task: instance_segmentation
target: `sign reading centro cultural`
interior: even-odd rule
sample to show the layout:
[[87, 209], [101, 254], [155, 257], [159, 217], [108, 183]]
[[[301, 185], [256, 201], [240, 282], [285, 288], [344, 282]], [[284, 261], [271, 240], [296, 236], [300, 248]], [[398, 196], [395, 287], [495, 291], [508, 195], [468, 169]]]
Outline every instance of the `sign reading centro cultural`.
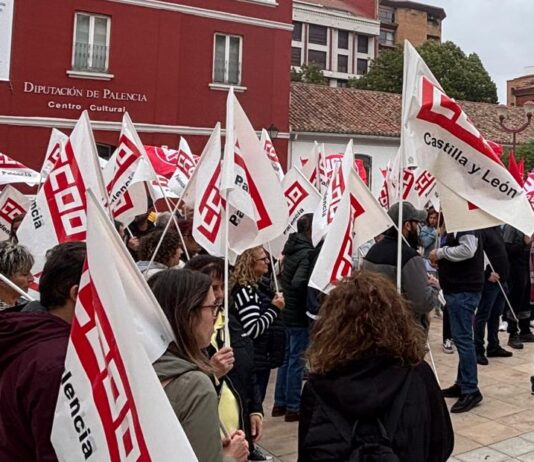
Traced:
[[47, 102], [48, 109], [64, 109], [79, 110], [88, 109], [94, 112], [126, 112], [126, 106], [109, 105], [108, 103], [117, 102], [128, 102], [145, 103], [149, 101], [145, 93], [119, 91], [115, 91], [108, 89], [95, 89], [79, 88], [75, 86], [66, 86], [66, 87], [47, 85], [26, 81], [23, 89], [24, 93], [39, 95], [46, 95], [67, 98], [82, 98], [92, 100], [106, 100], [103, 102], [96, 103], [78, 102], [80, 101], [72, 102], [57, 101], [52, 99]]
[[10, 72], [10, 60], [11, 52], [12, 32], [13, 18], [14, 0], [0, 0], [0, 81], [8, 81]]

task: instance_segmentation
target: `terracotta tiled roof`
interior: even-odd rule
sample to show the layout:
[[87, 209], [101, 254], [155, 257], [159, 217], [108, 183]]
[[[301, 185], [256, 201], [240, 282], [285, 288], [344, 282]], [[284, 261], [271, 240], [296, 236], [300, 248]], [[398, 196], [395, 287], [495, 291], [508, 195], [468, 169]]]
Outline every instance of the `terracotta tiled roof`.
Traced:
[[354, 5], [350, 2], [345, 0], [305, 0], [306, 3], [314, 4], [328, 9], [332, 9], [336, 10], [350, 13], [356, 16], [363, 17], [367, 17], [367, 15], [363, 13]]
[[[292, 83], [291, 92], [290, 119], [292, 132], [309, 132], [396, 137], [400, 137], [401, 95], [382, 92], [297, 83]], [[497, 105], [493, 104], [459, 101], [461, 106], [485, 138], [503, 144], [511, 144], [511, 135], [503, 131], [499, 124]], [[523, 108], [509, 107], [507, 124], [518, 126], [525, 121]], [[534, 124], [518, 136], [518, 143], [534, 140]]]

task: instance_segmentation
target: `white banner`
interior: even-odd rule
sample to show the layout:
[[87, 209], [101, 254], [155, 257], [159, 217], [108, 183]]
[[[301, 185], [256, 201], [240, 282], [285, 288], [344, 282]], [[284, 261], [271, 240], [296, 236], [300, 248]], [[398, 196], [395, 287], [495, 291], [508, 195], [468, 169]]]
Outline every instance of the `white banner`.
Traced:
[[11, 55], [12, 35], [14, 0], [2, 0], [0, 3], [0, 81], [9, 81], [10, 75], [10, 65]]
[[181, 460], [196, 461], [195, 455], [152, 366], [152, 362], [162, 354], [173, 339], [171, 327], [146, 283], [138, 272], [104, 211], [92, 194], [87, 194], [87, 255], [85, 269], [80, 282], [77, 300], [54, 419], [51, 439], [59, 461], [82, 462], [88, 460], [96, 462], [159, 461]]
[[403, 103], [401, 135], [401, 154], [405, 161], [404, 166], [417, 165], [429, 171], [435, 178], [464, 199], [502, 221], [511, 225], [528, 235], [534, 233], [534, 213], [528, 201], [526, 193], [504, 166], [502, 162], [459, 105], [445, 93], [420, 56], [410, 43], [405, 41], [405, 75], [403, 91]]

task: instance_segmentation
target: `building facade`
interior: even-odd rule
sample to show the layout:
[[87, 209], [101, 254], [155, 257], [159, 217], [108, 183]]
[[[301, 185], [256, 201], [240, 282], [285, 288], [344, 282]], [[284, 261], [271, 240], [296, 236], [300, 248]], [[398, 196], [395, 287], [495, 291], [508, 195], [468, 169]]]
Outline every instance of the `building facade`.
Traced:
[[412, 1], [396, 0], [380, 0], [379, 13], [379, 18], [381, 23], [379, 43], [381, 48], [390, 48], [394, 47], [398, 44], [403, 44], [405, 39], [409, 40], [416, 48], [428, 40], [435, 40], [441, 42], [442, 30], [442, 22], [446, 16], [445, 11], [441, 8], [425, 4]]
[[525, 67], [525, 75], [511, 80], [507, 81], [507, 105], [514, 106], [522, 106], [529, 101], [534, 101], [534, 66]]
[[[109, 155], [116, 145], [123, 113], [127, 111], [136, 125], [144, 144], [177, 147], [180, 135], [187, 139], [194, 153], [199, 154], [215, 124], [220, 120], [224, 126], [227, 91], [232, 86], [256, 130], [275, 126], [279, 133], [274, 143], [283, 161], [286, 157], [289, 133], [289, 77], [292, 24], [291, 2], [266, 0], [81, 0], [72, 1], [6, 0], [13, 7], [9, 48], [4, 41], [2, 49], [10, 48], [9, 63], [0, 61], [0, 65], [8, 74], [0, 82], [0, 151], [35, 168], [40, 168], [52, 126], [68, 133], [84, 109], [89, 111], [101, 156]], [[5, 14], [2, 21], [10, 18]]]
[[328, 80], [330, 86], [346, 86], [349, 79], [356, 78], [367, 73], [370, 60], [375, 58], [378, 47], [377, 40], [381, 24], [377, 21], [378, 9], [377, 0], [293, 0], [293, 31], [291, 53], [291, 65], [298, 70], [303, 65], [316, 64], [323, 70], [323, 74]]

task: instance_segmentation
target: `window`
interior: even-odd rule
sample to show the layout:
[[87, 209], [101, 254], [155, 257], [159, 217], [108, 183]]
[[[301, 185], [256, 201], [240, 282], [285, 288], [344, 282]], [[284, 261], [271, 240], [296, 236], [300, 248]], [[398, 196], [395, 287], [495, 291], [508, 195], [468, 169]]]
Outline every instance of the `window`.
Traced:
[[301, 42], [302, 37], [302, 23], [298, 22], [295, 22], [294, 21], [293, 26], [292, 40]]
[[110, 19], [109, 17], [83, 13], [75, 13], [75, 27], [73, 57], [72, 65], [74, 70], [94, 72], [107, 72], [108, 68], [109, 58]]
[[340, 72], [344, 73], [348, 73], [348, 56], [344, 55], [338, 55], [337, 60], [337, 71]]
[[394, 33], [390, 31], [381, 30], [380, 32], [380, 36], [379, 43], [382, 45], [389, 46], [393, 46], [395, 45], [394, 40]]
[[358, 35], [357, 48], [358, 53], [363, 53], [368, 54], [369, 44], [369, 37], [364, 35]]
[[379, 18], [382, 23], [391, 24], [393, 24], [395, 19], [394, 12], [393, 8], [381, 7], [379, 9]]
[[96, 143], [97, 150], [98, 154], [99, 157], [106, 160], [109, 160], [116, 148], [116, 147], [111, 145], [99, 143]]
[[347, 88], [348, 86], [348, 81], [346, 80], [342, 80], [338, 79], [337, 82], [337, 87], [340, 88]]
[[309, 42], [315, 44], [323, 45], [327, 45], [327, 28], [322, 26], [314, 25], [313, 24], [309, 26]]
[[439, 36], [429, 35], [427, 35], [427, 40], [431, 40], [433, 41], [440, 42], [440, 40], [441, 40]]
[[241, 82], [241, 64], [242, 42], [242, 38], [239, 36], [215, 34], [215, 48], [214, 55], [213, 78], [213, 82], [234, 85], [239, 85]]
[[349, 46], [349, 35], [348, 31], [340, 30], [338, 32], [338, 48], [340, 49], [344, 49], [348, 50]]
[[292, 47], [291, 64], [293, 66], [300, 66], [301, 64], [301, 49], [296, 47]]
[[433, 25], [439, 25], [440, 23], [440, 19], [432, 14], [428, 13], [427, 16], [427, 23]]
[[309, 50], [308, 53], [308, 63], [311, 64], [313, 63], [317, 65], [322, 69], [326, 69], [326, 64], [327, 56], [326, 52], [314, 50]]
[[357, 75], [362, 75], [367, 74], [368, 70], [368, 60], [366, 59], [357, 59]]

